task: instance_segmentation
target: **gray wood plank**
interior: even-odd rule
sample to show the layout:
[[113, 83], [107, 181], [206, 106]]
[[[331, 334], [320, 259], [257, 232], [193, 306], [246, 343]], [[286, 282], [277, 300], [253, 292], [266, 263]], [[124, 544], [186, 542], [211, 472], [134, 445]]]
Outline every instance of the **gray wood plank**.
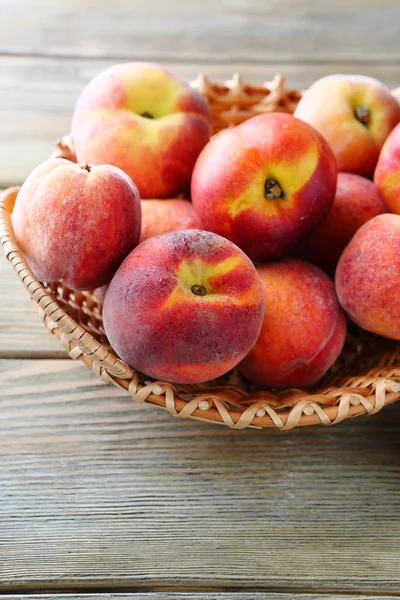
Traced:
[[[116, 62], [112, 59], [70, 59], [19, 57], [2, 57], [0, 64], [0, 186], [20, 184], [35, 166], [48, 158], [53, 149], [56, 139], [69, 132], [73, 107], [82, 89], [91, 78], [103, 69]], [[393, 65], [370, 63], [361, 64], [338, 62], [323, 64], [306, 65], [297, 63], [289, 64], [280, 64], [278, 60], [253, 66], [239, 61], [233, 64], [189, 63], [182, 64], [171, 62], [165, 64], [189, 80], [194, 79], [198, 73], [205, 73], [215, 80], [229, 79], [234, 71], [240, 71], [249, 82], [258, 82], [272, 79], [275, 73], [282, 73], [287, 79], [288, 85], [293, 88], [304, 88], [323, 75], [338, 72], [356, 72], [377, 77], [391, 87], [398, 87], [400, 83], [400, 61]]]
[[4, 256], [0, 253], [0, 358], [14, 357], [25, 358], [69, 358], [58, 340], [48, 332], [40, 319], [37, 311], [28, 294]]
[[25, 600], [396, 600], [399, 596], [379, 596], [373, 595], [333, 594], [301, 594], [293, 593], [289, 594], [254, 592], [256, 593], [226, 592], [203, 593], [199, 592], [187, 593], [176, 592], [172, 593], [166, 592], [146, 592], [142, 594], [140, 593], [128, 594], [117, 593], [105, 594], [46, 594], [26, 595], [20, 596], [13, 594], [3, 594], [2, 597], [6, 600], [16, 600], [22, 598]]
[[0, 360], [0, 549], [0, 592], [111, 591], [241, 591], [376, 594], [398, 594], [400, 587], [400, 468], [400, 405], [393, 405], [374, 417], [358, 419], [330, 428], [301, 428], [284, 434], [276, 431], [234, 431], [197, 422], [176, 420], [157, 408], [135, 404], [114, 387], [109, 387], [81, 365], [69, 360]]
[[338, 0], [328, 4], [319, 0], [225, 0], [221, 4], [210, 0], [169, 0], [137, 1], [115, 0], [111, 3], [105, 0], [15, 0], [0, 4], [2, 31], [0, 46], [2, 52], [25, 54], [31, 53], [101, 57], [109, 57], [180, 61], [237, 62], [294, 61], [332, 61], [353, 59], [360, 62], [385, 60], [397, 63], [400, 53], [400, 14], [397, 0]]

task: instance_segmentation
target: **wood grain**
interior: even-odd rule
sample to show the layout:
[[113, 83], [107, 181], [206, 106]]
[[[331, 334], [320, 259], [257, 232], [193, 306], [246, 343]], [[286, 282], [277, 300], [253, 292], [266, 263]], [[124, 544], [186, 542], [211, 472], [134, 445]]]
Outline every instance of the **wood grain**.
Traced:
[[120, 58], [176, 61], [239, 62], [262, 63], [279, 60], [287, 62], [322, 61], [328, 63], [351, 58], [357, 62], [380, 61], [397, 63], [400, 53], [400, 16], [397, 0], [337, 0], [327, 5], [319, 0], [225, 0], [220, 5], [212, 0], [189, 0], [183, 3], [178, 0], [161, 0], [128, 2], [124, 0], [85, 0], [14, 0], [1, 4], [2, 33], [0, 48], [5, 53]]
[[107, 386], [81, 365], [69, 360], [4, 360], [0, 362], [0, 483], [0, 591], [93, 591], [97, 588], [109, 591], [278, 591], [397, 594], [400, 584], [400, 471], [397, 464], [400, 453], [400, 406], [393, 405], [374, 417], [353, 420], [331, 429], [307, 428], [286, 433], [253, 431], [235, 432], [197, 422], [182, 422], [155, 408], [135, 404], [113, 387]]
[[[383, 596], [369, 595], [357, 595], [347, 594], [343, 595], [331, 594], [324, 594], [270, 593], [266, 594], [262, 593], [243, 593], [227, 592], [203, 593], [187, 593], [149, 592], [147, 593], [104, 593], [92, 594], [92, 593], [81, 595], [73, 593], [68, 595], [68, 600], [397, 600], [398, 596], [387, 595]], [[62, 600], [66, 595], [54, 594], [50, 594], [30, 595], [23, 595], [23, 600]], [[1, 599], [8, 600], [20, 600], [21, 596], [10, 594], [4, 594]]]
[[[0, 161], [0, 186], [5, 187], [22, 183], [32, 169], [47, 158], [54, 149], [56, 139], [69, 132], [73, 107], [82, 89], [90, 79], [103, 69], [115, 63], [114, 59], [71, 59], [20, 57], [4, 57], [0, 64]], [[378, 64], [374, 63], [356, 64], [352, 62], [332, 62], [328, 64], [281, 64], [276, 60], [267, 64], [247, 64], [240, 62], [234, 64], [188, 63], [182, 64], [171, 62], [165, 64], [188, 80], [194, 79], [200, 72], [208, 74], [212, 79], [223, 80], [231, 78], [233, 71], [240, 71], [248, 81], [258, 82], [272, 79], [275, 73], [282, 73], [287, 79], [288, 85], [295, 88], [304, 88], [320, 77], [329, 73], [342, 72], [367, 74], [378, 78], [392, 88], [400, 86], [400, 60], [395, 64]]]
[[27, 358], [68, 358], [59, 341], [47, 331], [39, 317], [38, 313], [29, 296], [8, 262], [4, 256], [0, 254], [0, 358], [14, 357]]

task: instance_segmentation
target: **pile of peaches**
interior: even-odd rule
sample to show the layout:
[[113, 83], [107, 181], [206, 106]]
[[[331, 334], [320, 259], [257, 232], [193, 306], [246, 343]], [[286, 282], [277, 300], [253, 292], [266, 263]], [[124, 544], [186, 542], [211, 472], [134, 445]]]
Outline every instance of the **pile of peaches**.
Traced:
[[76, 103], [72, 124], [72, 137], [78, 163], [52, 158], [33, 170], [18, 193], [12, 219], [16, 239], [36, 278], [43, 282], [62, 281], [73, 290], [95, 290], [102, 302], [104, 329], [115, 352], [134, 369], [152, 378], [181, 383], [200, 383], [221, 376], [237, 365], [244, 377], [261, 386], [307, 386], [322, 377], [338, 357], [345, 341], [347, 319], [376, 334], [400, 340], [400, 105], [388, 89], [377, 80], [364, 76], [332, 75], [320, 79], [305, 92], [293, 116], [281, 113], [262, 114], [213, 136], [210, 112], [204, 98], [177, 76], [162, 67], [144, 62], [113, 66], [91, 80]]

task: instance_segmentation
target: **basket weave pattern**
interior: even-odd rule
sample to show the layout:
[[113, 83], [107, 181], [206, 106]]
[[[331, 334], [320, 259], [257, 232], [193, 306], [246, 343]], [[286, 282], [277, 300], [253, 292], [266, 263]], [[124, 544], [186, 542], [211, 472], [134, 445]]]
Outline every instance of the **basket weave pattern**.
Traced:
[[[114, 384], [128, 393], [134, 400], [156, 405], [167, 410], [176, 417], [197, 419], [222, 424], [235, 429], [273, 427], [284, 430], [297, 426], [315, 424], [331, 425], [353, 416], [376, 413], [384, 406], [400, 399], [400, 348], [396, 342], [379, 338], [360, 331], [349, 334], [344, 351], [338, 361], [320, 384], [308, 392], [294, 389], [281, 391], [261, 390], [243, 380], [236, 370], [214, 382], [196, 386], [181, 386], [159, 381], [149, 381], [147, 377], [133, 371], [129, 366], [114, 355], [103, 329], [100, 303], [92, 293], [71, 291], [60, 282], [49, 284], [37, 282], [20, 251], [13, 234], [10, 217], [19, 188], [11, 188], [3, 194], [0, 205], [0, 240], [6, 256], [36, 305], [47, 329], [58, 338], [70, 356], [81, 361], [106, 382]], [[208, 101], [213, 119], [214, 132], [238, 124], [251, 117], [264, 112], [278, 111], [292, 113], [301, 97], [300, 91], [286, 89], [282, 76], [276, 76], [272, 82], [256, 86], [245, 83], [237, 74], [225, 84], [212, 83], [203, 75], [191, 84], [198, 89]], [[67, 136], [60, 141], [55, 155], [75, 161], [71, 139]]]

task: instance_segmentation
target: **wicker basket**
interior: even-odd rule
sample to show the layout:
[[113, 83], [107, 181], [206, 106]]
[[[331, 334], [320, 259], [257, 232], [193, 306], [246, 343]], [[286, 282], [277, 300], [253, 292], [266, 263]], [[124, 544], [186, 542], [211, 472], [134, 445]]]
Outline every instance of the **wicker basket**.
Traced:
[[[167, 410], [176, 417], [197, 419], [224, 425], [235, 429], [273, 427], [284, 430], [299, 426], [315, 424], [332, 425], [350, 417], [378, 412], [382, 407], [400, 399], [400, 347], [396, 342], [380, 338], [355, 329], [349, 333], [344, 350], [337, 362], [319, 385], [307, 391], [293, 389], [281, 391], [262, 390], [245, 382], [236, 370], [214, 382], [196, 386], [179, 386], [159, 381], [152, 381], [133, 370], [114, 355], [103, 330], [100, 302], [92, 293], [71, 291], [60, 282], [49, 284], [37, 282], [24, 259], [14, 238], [10, 217], [18, 188], [11, 188], [4, 193], [0, 205], [0, 239], [6, 255], [36, 305], [47, 328], [55, 335], [72, 358], [80, 360], [106, 382], [112, 383], [124, 390], [135, 400], [156, 405]], [[272, 82], [257, 86], [247, 84], [237, 75], [223, 85], [212, 83], [201, 75], [193, 84], [209, 102], [215, 131], [237, 124], [257, 114], [274, 111], [293, 112], [301, 96], [301, 92], [286, 89], [282, 77], [276, 76]], [[74, 160], [73, 147], [69, 138], [63, 138], [55, 155]]]

